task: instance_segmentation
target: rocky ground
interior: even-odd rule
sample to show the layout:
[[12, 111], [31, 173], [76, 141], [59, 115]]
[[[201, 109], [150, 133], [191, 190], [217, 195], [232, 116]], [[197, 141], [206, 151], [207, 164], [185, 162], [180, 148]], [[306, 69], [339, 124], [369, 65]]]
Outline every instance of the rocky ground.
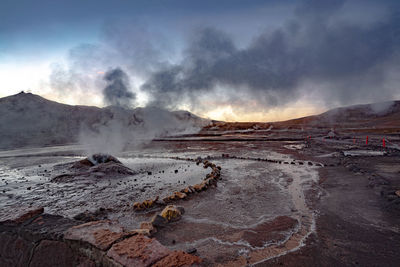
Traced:
[[[295, 134], [286, 132], [274, 140], [265, 140], [262, 134], [244, 135], [240, 133], [230, 133], [226, 136], [191, 137], [156, 141], [139, 150], [129, 150], [116, 156], [122, 165], [116, 162], [95, 166], [75, 163], [85, 159], [76, 147], [0, 153], [1, 169], [1, 244], [6, 244], [0, 249], [1, 266], [34, 266], [46, 263], [44, 255], [63, 255], [58, 258], [46, 260], [50, 266], [98, 265], [109, 266], [182, 266], [186, 265], [243, 266], [247, 265], [266, 266], [275, 265], [304, 266], [389, 266], [396, 265], [400, 258], [400, 199], [399, 195], [400, 183], [400, 152], [394, 147], [381, 148], [378, 137], [367, 146], [361, 141], [354, 143], [352, 139], [324, 138], [305, 133]], [[164, 210], [167, 205], [175, 205], [181, 209], [178, 220], [168, 220], [172, 214]], [[17, 217], [36, 207], [45, 207], [41, 210], [19, 219]]]

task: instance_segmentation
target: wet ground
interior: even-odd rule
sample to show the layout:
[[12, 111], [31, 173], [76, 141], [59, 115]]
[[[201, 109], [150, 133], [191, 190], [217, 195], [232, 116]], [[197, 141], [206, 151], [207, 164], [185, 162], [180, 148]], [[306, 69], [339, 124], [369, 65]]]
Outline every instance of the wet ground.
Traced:
[[[223, 168], [217, 187], [193, 195], [189, 198], [175, 203], [186, 208], [182, 219], [158, 231], [155, 236], [162, 244], [172, 249], [189, 250], [195, 249], [206, 265], [242, 266], [247, 264], [264, 265], [312, 265], [316, 266], [340, 264], [345, 265], [377, 265], [398, 262], [400, 249], [399, 206], [390, 191], [400, 187], [399, 153], [392, 149], [383, 150], [378, 147], [367, 147], [339, 141], [318, 139], [271, 142], [257, 140], [192, 140], [183, 141], [174, 140], [154, 142], [140, 149], [132, 149], [115, 156], [126, 166], [132, 169], [136, 174], [123, 176], [100, 173], [77, 177], [72, 181], [52, 181], [53, 177], [70, 172], [71, 163], [84, 158], [83, 148], [76, 146], [70, 146], [0, 152], [0, 217], [5, 218], [12, 211], [31, 206], [44, 206], [46, 212], [73, 217], [86, 210], [98, 214], [102, 218], [114, 219], [127, 228], [135, 228], [162, 209], [157, 207], [144, 212], [135, 212], [132, 207], [133, 203], [158, 196], [164, 197], [187, 186], [200, 182], [209, 171], [186, 159], [206, 158]], [[374, 251], [375, 256], [367, 251]]]

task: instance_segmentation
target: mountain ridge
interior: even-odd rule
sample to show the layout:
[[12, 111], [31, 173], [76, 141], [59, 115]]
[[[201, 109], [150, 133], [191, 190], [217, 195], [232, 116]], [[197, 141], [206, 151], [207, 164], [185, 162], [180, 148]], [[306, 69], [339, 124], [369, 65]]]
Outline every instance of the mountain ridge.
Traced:
[[[148, 127], [157, 127], [170, 121], [172, 125], [181, 123], [185, 126], [190, 127], [191, 125], [201, 127], [209, 122], [205, 119], [201, 118], [187, 111], [169, 111], [153, 107], [138, 108], [132, 109], [114, 106], [109, 106], [102, 108], [93, 106], [75, 105], [71, 105], [55, 102], [34, 94], [21, 92], [17, 94], [0, 98], [0, 149], [5, 149], [34, 146], [55, 145], [69, 144], [78, 142], [79, 136], [83, 128], [95, 132], [106, 127], [110, 127], [112, 121], [117, 121], [122, 126], [134, 128], [140, 127], [147, 123]], [[155, 134], [162, 134], [172, 130], [171, 126], [154, 133]]]

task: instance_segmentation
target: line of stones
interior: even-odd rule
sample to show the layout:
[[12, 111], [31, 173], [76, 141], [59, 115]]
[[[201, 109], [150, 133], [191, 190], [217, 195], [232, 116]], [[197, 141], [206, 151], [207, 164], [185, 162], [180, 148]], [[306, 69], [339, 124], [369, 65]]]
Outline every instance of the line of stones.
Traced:
[[[292, 161], [274, 160], [266, 158], [241, 157], [233, 155], [225, 154], [220, 157], [215, 157], [208, 156], [206, 160], [199, 157], [196, 159], [177, 157], [167, 157], [157, 156], [157, 158], [162, 158], [178, 160], [182, 160], [194, 162], [198, 165], [202, 162], [204, 168], [212, 167], [212, 172], [206, 175], [204, 179], [200, 184], [196, 184], [192, 186], [189, 186], [179, 191], [177, 191], [159, 201], [159, 197], [152, 199], [148, 199], [141, 202], [135, 202], [133, 205], [133, 209], [136, 211], [143, 211], [154, 207], [157, 205], [164, 206], [172, 202], [187, 198], [191, 194], [207, 190], [208, 187], [217, 185], [217, 180], [220, 179], [220, 175], [221, 167], [214, 164], [209, 161], [211, 159], [222, 159], [226, 158], [235, 159], [245, 160], [260, 161], [279, 164], [301, 165], [316, 166], [322, 167], [327, 166], [321, 163], [314, 163], [310, 161]], [[141, 157], [148, 158], [156, 158], [153, 156], [145, 156], [141, 155]]]
[[[314, 163], [310, 161], [290, 161], [292, 162], [280, 160], [275, 160], [264, 158], [243, 157], [242, 157], [226, 154], [222, 154], [222, 158], [240, 159], [243, 160], [261, 161], [266, 162], [280, 164], [302, 165], [306, 165], [313, 166], [313, 165], [322, 167], [327, 165], [325, 165], [321, 163]], [[212, 157], [212, 159], [216, 159], [220, 157]]]
[[207, 190], [209, 187], [217, 185], [217, 181], [221, 178], [221, 167], [214, 164], [207, 160], [202, 160], [201, 158], [193, 159], [189, 158], [173, 157], [160, 157], [163, 158], [167, 158], [177, 160], [183, 160], [187, 161], [196, 162], [196, 165], [200, 165], [202, 163], [204, 169], [210, 168], [213, 170], [208, 174], [206, 176], [201, 183], [189, 186], [179, 191], [177, 191], [159, 201], [158, 195], [155, 199], [149, 199], [142, 202], [135, 202], [133, 205], [133, 209], [136, 211], [141, 211], [152, 208], [157, 205], [163, 206], [178, 200], [185, 199], [191, 194], [196, 193]]

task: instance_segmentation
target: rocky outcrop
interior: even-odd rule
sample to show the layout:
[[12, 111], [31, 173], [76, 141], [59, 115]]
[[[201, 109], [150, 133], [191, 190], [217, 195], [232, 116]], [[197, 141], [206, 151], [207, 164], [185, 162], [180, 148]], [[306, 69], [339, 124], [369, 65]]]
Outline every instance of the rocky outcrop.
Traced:
[[[17, 214], [0, 223], [0, 266], [56, 266], [60, 267], [73, 266], [167, 266], [189, 266], [202, 262], [199, 257], [180, 251], [172, 251], [161, 244], [155, 239], [149, 237], [156, 229], [151, 222], [142, 223], [140, 228], [128, 231], [114, 221], [107, 220], [95, 221], [81, 224], [77, 221], [54, 215], [44, 214], [42, 208], [25, 211], [21, 214]], [[176, 218], [176, 214], [182, 214], [184, 210], [174, 207], [174, 213], [168, 213], [170, 219]], [[159, 215], [167, 224], [168, 220]]]
[[109, 220], [104, 220], [100, 221], [95, 221], [86, 223], [72, 227], [66, 231], [64, 238], [66, 240], [72, 240], [77, 241], [86, 242], [103, 251], [109, 249], [113, 243], [124, 236], [124, 230], [121, 226], [116, 223]]
[[172, 252], [162, 245], [156, 240], [142, 235], [136, 235], [120, 242], [112, 246], [110, 250], [107, 252], [107, 256], [111, 258], [120, 264], [124, 266], [132, 266], [143, 267], [150, 266], [168, 255]]
[[[119, 177], [136, 174], [136, 172], [122, 164], [118, 159], [110, 155], [106, 154], [94, 154], [86, 158], [75, 162], [70, 165], [69, 169], [71, 173], [64, 173], [56, 176], [52, 178], [51, 182], [68, 182], [72, 181], [76, 179], [88, 179], [107, 177]], [[63, 163], [62, 166], [66, 166]], [[61, 165], [55, 166], [57, 167]]]

